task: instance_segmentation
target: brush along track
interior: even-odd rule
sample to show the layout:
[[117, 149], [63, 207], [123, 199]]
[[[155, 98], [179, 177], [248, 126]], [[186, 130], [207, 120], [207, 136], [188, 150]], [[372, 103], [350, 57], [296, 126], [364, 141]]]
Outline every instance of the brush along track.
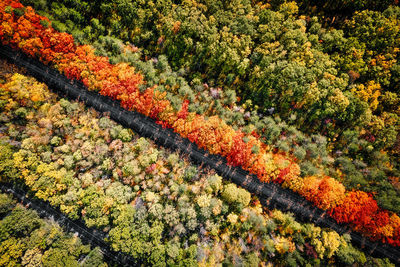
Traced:
[[348, 233], [351, 237], [352, 243], [372, 256], [379, 257], [387, 257], [396, 264], [400, 264], [400, 249], [380, 242], [373, 242], [360, 234], [352, 231], [348, 226], [339, 224], [329, 216], [325, 211], [318, 208], [301, 196], [274, 183], [261, 183], [256, 176], [251, 174], [239, 167], [228, 166], [225, 159], [221, 156], [211, 155], [206, 151], [200, 148], [195, 144], [175, 133], [170, 129], [166, 129], [149, 118], [139, 113], [123, 109], [118, 102], [87, 89], [81, 82], [68, 79], [56, 70], [45, 65], [37, 60], [30, 58], [24, 54], [16, 51], [7, 46], [0, 46], [0, 56], [19, 66], [27, 69], [28, 73], [40, 81], [45, 83], [60, 96], [75, 100], [83, 101], [87, 105], [94, 108], [100, 112], [106, 112], [111, 118], [124, 126], [133, 130], [142, 136], [152, 139], [156, 144], [187, 155], [194, 163], [212, 168], [221, 176], [229, 179], [236, 184], [257, 195], [260, 199], [263, 205], [271, 209], [275, 208], [287, 212], [292, 212], [299, 221], [313, 223], [318, 226], [330, 228], [340, 234]]
[[36, 211], [41, 218], [51, 219], [58, 223], [66, 232], [73, 233], [77, 233], [82, 242], [86, 244], [89, 244], [93, 247], [99, 247], [104, 255], [106, 262], [112, 266], [116, 265], [121, 266], [136, 266], [140, 265], [140, 262], [132, 258], [131, 256], [121, 252], [112, 251], [108, 243], [107, 244], [104, 240], [107, 234], [98, 230], [86, 227], [83, 221], [79, 220], [72, 220], [65, 215], [58, 209], [51, 206], [49, 202], [27, 196], [28, 189], [21, 185], [6, 183], [0, 183], [0, 192], [11, 194], [22, 204]]

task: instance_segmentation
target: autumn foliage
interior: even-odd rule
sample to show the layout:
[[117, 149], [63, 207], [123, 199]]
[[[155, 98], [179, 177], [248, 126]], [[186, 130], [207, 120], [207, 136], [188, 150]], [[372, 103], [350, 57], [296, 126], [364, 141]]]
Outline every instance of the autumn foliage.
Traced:
[[354, 191], [348, 193], [343, 201], [343, 203], [330, 211], [334, 219], [341, 223], [349, 223], [353, 225], [355, 230], [360, 231], [367, 232], [375, 239], [380, 239], [385, 241], [392, 245], [398, 246], [400, 245], [399, 238], [399, 231], [400, 221], [397, 215], [393, 214], [391, 215], [386, 211], [379, 208], [376, 202], [371, 195], [361, 191]]
[[312, 176], [304, 178], [304, 185], [302, 189], [303, 195], [308, 199], [323, 209], [330, 209], [342, 204], [345, 197], [345, 187], [341, 183], [334, 179], [326, 176], [322, 178], [319, 178]]
[[224, 122], [221, 118], [214, 116], [208, 118], [188, 111], [189, 101], [184, 101], [179, 111], [173, 108], [165, 93], [158, 91], [156, 87], [139, 90], [139, 86], [145, 87], [145, 82], [142, 76], [136, 72], [134, 68], [125, 63], [110, 64], [108, 58], [95, 55], [93, 47], [86, 45], [77, 45], [70, 34], [58, 32], [52, 28], [49, 20], [39, 15], [30, 7], [25, 7], [17, 1], [7, 0], [0, 3], [0, 38], [3, 45], [8, 45], [53, 66], [69, 78], [82, 81], [89, 89], [97, 91], [101, 94], [120, 101], [122, 107], [139, 112], [154, 119], [158, 123], [173, 130], [213, 154], [217, 154], [225, 157], [230, 165], [239, 166], [251, 173], [256, 174], [262, 182], [277, 182], [300, 194], [320, 208], [327, 210], [339, 223], [349, 223], [357, 230], [371, 237], [400, 247], [400, 218], [395, 214], [379, 209], [376, 201], [367, 193], [359, 191], [346, 193], [344, 186], [336, 180], [330, 177], [300, 177], [300, 169], [294, 159], [280, 153], [274, 153], [253, 134], [246, 134], [240, 130], [235, 130]]

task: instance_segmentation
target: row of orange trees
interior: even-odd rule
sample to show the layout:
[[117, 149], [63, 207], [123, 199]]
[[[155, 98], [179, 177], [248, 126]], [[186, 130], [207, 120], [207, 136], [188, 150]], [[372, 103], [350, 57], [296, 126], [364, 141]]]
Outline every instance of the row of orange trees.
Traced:
[[184, 101], [179, 111], [175, 110], [166, 98], [165, 93], [158, 91], [156, 87], [151, 87], [141, 91], [138, 86], [145, 87], [145, 82], [142, 76], [135, 72], [134, 68], [124, 63], [110, 64], [108, 58], [95, 55], [94, 50], [91, 46], [75, 44], [72, 36], [66, 33], [60, 33], [53, 29], [49, 20], [39, 15], [30, 7], [25, 7], [17, 1], [7, 0], [0, 3], [0, 37], [3, 45], [8, 45], [55, 67], [69, 78], [80, 80], [91, 90], [97, 91], [101, 94], [120, 101], [123, 107], [130, 110], [134, 110], [152, 118], [165, 127], [170, 127], [176, 132], [213, 154], [218, 154], [225, 157], [230, 165], [239, 166], [256, 175], [263, 182], [277, 182], [302, 195], [321, 209], [329, 210], [329, 214], [340, 223], [350, 223], [355, 230], [361, 232], [375, 240], [380, 240], [395, 246], [400, 246], [400, 218], [396, 214], [380, 209], [371, 195], [361, 191], [355, 191], [347, 192], [341, 183], [330, 177], [300, 177], [299, 166], [295, 163], [295, 159], [278, 152], [274, 152], [259, 140], [257, 133], [246, 134], [239, 130], [235, 130], [218, 117], [214, 116], [208, 118], [188, 111], [189, 100]]

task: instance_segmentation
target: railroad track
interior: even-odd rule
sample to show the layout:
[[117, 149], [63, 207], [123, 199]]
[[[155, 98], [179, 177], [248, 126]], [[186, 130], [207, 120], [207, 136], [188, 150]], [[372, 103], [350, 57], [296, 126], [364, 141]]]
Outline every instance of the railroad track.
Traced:
[[340, 234], [348, 233], [351, 237], [353, 244], [372, 256], [379, 257], [387, 257], [393, 262], [400, 265], [400, 249], [381, 242], [374, 242], [356, 232], [352, 231], [347, 225], [339, 224], [327, 215], [326, 211], [319, 209], [300, 195], [273, 183], [261, 183], [257, 177], [239, 167], [234, 167], [227, 165], [226, 159], [220, 156], [212, 155], [170, 129], [163, 128], [153, 120], [137, 112], [125, 110], [120, 106], [119, 102], [89, 90], [79, 81], [68, 79], [56, 70], [7, 46], [0, 46], [0, 57], [4, 58], [16, 65], [25, 68], [29, 74], [45, 84], [59, 95], [74, 100], [83, 101], [87, 106], [94, 107], [97, 111], [109, 114], [110, 118], [121, 124], [125, 127], [130, 128], [142, 136], [152, 139], [156, 144], [187, 155], [196, 164], [210, 167], [223, 177], [228, 179], [259, 197], [263, 205], [271, 209], [275, 208], [287, 212], [293, 213], [298, 221], [313, 223], [318, 226], [330, 228]]

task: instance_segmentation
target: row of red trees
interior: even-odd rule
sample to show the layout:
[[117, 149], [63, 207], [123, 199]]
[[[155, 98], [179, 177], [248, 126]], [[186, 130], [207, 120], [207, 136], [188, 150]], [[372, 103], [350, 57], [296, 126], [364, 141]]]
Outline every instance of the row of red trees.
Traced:
[[282, 153], [274, 153], [263, 143], [258, 139], [256, 133], [246, 134], [239, 130], [235, 130], [218, 117], [214, 116], [208, 118], [188, 111], [189, 100], [184, 101], [179, 111], [175, 110], [162, 92], [158, 91], [156, 87], [148, 88], [143, 92], [139, 90], [139, 86], [146, 84], [142, 76], [135, 72], [134, 68], [124, 63], [110, 64], [107, 57], [95, 56], [93, 47], [86, 45], [76, 45], [72, 36], [68, 34], [55, 31], [48, 19], [39, 15], [30, 7], [25, 7], [17, 1], [7, 0], [0, 3], [0, 37], [3, 45], [9, 45], [46, 63], [50, 63], [69, 78], [80, 80], [91, 90], [96, 90], [101, 94], [121, 101], [123, 107], [130, 110], [134, 110], [152, 118], [165, 127], [170, 127], [176, 132], [213, 154], [218, 154], [227, 158], [228, 163], [234, 166], [240, 166], [244, 169], [256, 175], [263, 182], [277, 182], [299, 193], [322, 209], [329, 210], [329, 214], [339, 222], [351, 224], [354, 229], [374, 239], [389, 243], [396, 246], [400, 246], [400, 219], [396, 214], [380, 209], [371, 195], [361, 191], [355, 191], [347, 192], [341, 183], [329, 176], [300, 178], [300, 169], [294, 158], [286, 156]]

